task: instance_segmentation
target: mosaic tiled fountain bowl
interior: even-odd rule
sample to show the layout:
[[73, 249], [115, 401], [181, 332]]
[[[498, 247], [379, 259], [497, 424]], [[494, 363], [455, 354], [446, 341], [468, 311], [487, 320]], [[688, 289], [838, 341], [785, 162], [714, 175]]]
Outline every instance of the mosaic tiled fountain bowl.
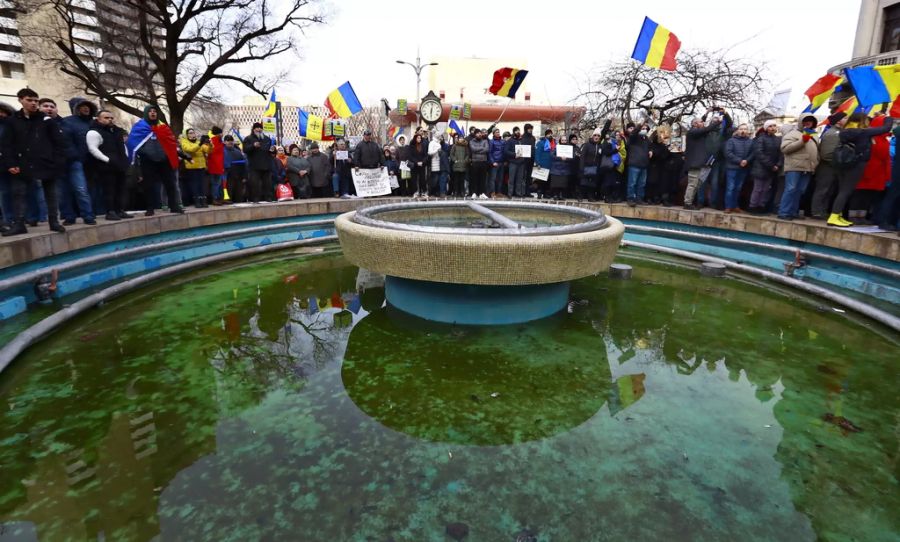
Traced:
[[568, 301], [569, 281], [605, 271], [613, 259], [624, 233], [623, 224], [599, 211], [579, 207], [523, 202], [438, 201], [434, 202], [411, 202], [377, 205], [341, 215], [335, 221], [344, 255], [355, 265], [386, 276], [386, 300], [396, 308], [428, 320], [461, 324], [510, 324], [540, 319], [563, 309]]

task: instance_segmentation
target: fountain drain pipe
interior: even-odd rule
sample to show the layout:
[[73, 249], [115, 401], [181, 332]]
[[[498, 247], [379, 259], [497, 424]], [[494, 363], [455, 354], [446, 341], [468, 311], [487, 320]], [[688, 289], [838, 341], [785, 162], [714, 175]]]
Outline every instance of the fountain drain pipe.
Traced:
[[766, 270], [698, 253], [641, 242], [623, 241], [621, 245], [650, 250], [678, 256], [703, 262], [723, 264], [728, 268], [783, 284], [831, 301], [862, 314], [891, 328], [896, 331], [900, 332], [900, 318], [864, 303], [843, 295], [812, 284]]
[[314, 245], [338, 240], [337, 235], [332, 235], [249, 248], [206, 257], [178, 264], [118, 283], [75, 302], [24, 330], [0, 350], [0, 373], [23, 351], [59, 327], [91, 308], [156, 280], [196, 268], [238, 258], [242, 258], [275, 250]]
[[239, 229], [157, 243], [153, 243], [112, 252], [94, 255], [38, 269], [10, 278], [0, 280], [0, 292], [26, 284], [32, 284], [42, 276], [54, 271], [62, 272], [96, 263], [107, 262], [151, 251], [157, 252], [163, 250], [193, 244], [200, 244], [221, 239], [257, 233], [261, 233], [305, 226], [333, 226], [334, 219], [325, 219], [305, 222], [279, 223]]

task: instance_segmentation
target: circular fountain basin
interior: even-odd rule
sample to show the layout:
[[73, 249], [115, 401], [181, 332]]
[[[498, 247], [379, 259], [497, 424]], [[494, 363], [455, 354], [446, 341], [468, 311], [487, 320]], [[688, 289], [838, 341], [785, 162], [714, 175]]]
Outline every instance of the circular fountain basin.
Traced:
[[391, 305], [404, 311], [434, 321], [465, 324], [508, 324], [540, 319], [561, 310], [568, 301], [569, 281], [605, 271], [613, 259], [624, 233], [623, 224], [599, 211], [577, 207], [525, 202], [498, 202], [441, 201], [437, 202], [409, 202], [373, 206], [338, 216], [335, 224], [344, 254], [355, 265], [386, 276], [386, 298]]

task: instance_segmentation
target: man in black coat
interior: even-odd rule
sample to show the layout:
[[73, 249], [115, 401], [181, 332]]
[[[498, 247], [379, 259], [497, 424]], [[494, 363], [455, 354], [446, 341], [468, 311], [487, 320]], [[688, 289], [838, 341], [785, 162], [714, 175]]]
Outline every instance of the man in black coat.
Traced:
[[22, 108], [9, 119], [2, 146], [3, 167], [8, 171], [13, 203], [13, 218], [11, 227], [1, 235], [9, 236], [27, 233], [25, 225], [26, 195], [28, 184], [34, 182], [41, 181], [47, 203], [49, 228], [53, 231], [64, 233], [65, 229], [59, 222], [56, 180], [63, 173], [65, 164], [65, 146], [61, 126], [39, 110], [39, 97], [35, 91], [26, 88], [18, 91], [17, 96]]
[[262, 124], [258, 122], [253, 125], [251, 134], [245, 138], [243, 142], [244, 152], [247, 158], [248, 184], [250, 200], [255, 204], [259, 203], [262, 189], [269, 189], [271, 185], [272, 161], [269, 151], [273, 144], [271, 138], [264, 134]]
[[720, 129], [720, 122], [716, 119], [705, 126], [703, 119], [698, 117], [692, 120], [691, 127], [687, 134], [687, 139], [685, 157], [685, 167], [688, 172], [688, 182], [684, 199], [684, 208], [689, 209], [694, 209], [695, 196], [702, 183], [700, 179], [701, 170], [711, 167], [710, 159], [712, 154], [707, 150], [706, 137], [709, 133]]
[[95, 184], [102, 187], [107, 211], [105, 220], [118, 220], [133, 217], [124, 211], [125, 194], [124, 192], [126, 172], [129, 164], [121, 131], [113, 123], [114, 118], [111, 112], [106, 110], [100, 110], [86, 135], [86, 143], [91, 159], [89, 170]]
[[355, 168], [372, 169], [381, 168], [384, 164], [384, 155], [382, 147], [372, 140], [372, 134], [371, 130], [365, 129], [363, 136], [363, 140], [359, 142], [354, 150], [352, 162]]

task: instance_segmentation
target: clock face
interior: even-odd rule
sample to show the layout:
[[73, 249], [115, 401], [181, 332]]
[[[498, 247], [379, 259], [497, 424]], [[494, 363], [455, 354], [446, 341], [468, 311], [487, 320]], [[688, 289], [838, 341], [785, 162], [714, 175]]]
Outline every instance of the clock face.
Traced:
[[439, 101], [426, 101], [422, 103], [421, 112], [422, 118], [427, 122], [434, 123], [440, 118], [442, 111], [442, 107]]

